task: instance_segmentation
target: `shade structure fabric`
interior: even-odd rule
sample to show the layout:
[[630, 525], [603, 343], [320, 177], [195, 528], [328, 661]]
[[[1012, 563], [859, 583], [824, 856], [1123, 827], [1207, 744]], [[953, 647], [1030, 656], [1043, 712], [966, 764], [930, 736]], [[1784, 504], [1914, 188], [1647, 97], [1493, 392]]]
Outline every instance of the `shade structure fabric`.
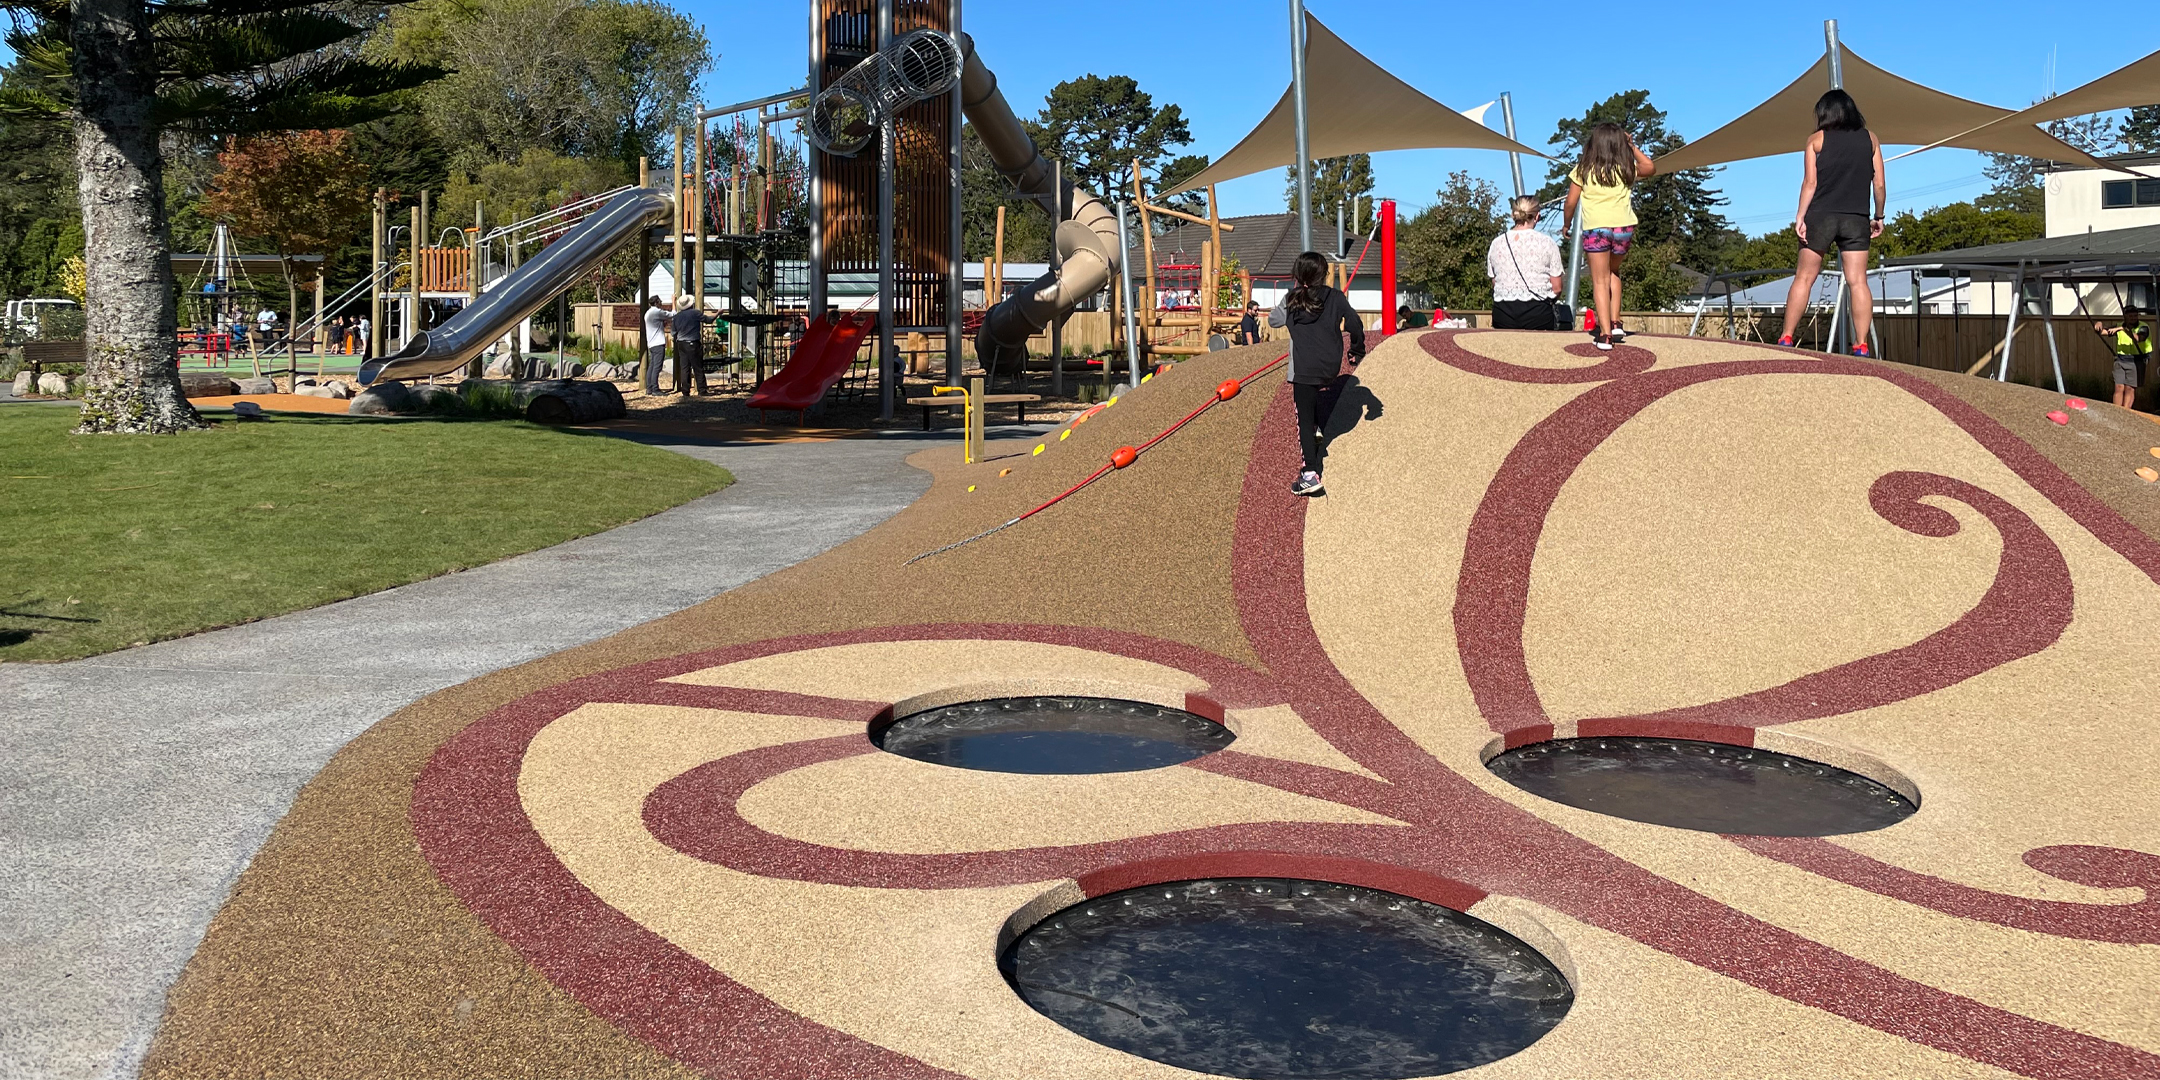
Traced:
[[[1387, 150], [1434, 148], [1475, 148], [1544, 155], [1476, 122], [1421, 93], [1367, 59], [1308, 14], [1307, 18], [1306, 71], [1309, 148], [1314, 160]], [[1294, 99], [1288, 89], [1265, 119], [1235, 147], [1178, 188], [1186, 191], [1274, 168], [1292, 166], [1296, 161]]]
[[[1842, 54], [1843, 85], [1860, 107], [1878, 141], [1885, 144], [1944, 145], [2096, 166], [2091, 156], [2028, 123], [2007, 123], [2014, 112], [1946, 94], [1902, 78], [1871, 64], [1847, 47]], [[1816, 127], [1814, 103], [1830, 87], [1828, 54], [1774, 96], [1728, 124], [1655, 160], [1660, 172], [1677, 171], [1799, 151]]]
[[2160, 103], [2160, 50], [2132, 63], [2074, 89], [2037, 103], [2000, 121], [2004, 125], [2013, 123], [2036, 124], [2075, 116]]

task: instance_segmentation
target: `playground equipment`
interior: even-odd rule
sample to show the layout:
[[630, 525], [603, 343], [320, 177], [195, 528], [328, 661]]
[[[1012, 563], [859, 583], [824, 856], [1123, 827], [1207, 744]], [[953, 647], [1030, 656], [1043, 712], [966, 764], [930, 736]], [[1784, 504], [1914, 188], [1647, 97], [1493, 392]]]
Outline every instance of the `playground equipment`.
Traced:
[[613, 197], [600, 211], [579, 222], [527, 264], [522, 265], [439, 327], [414, 333], [399, 352], [364, 362], [357, 377], [364, 386], [383, 379], [406, 380], [446, 374], [467, 365], [489, 346], [566, 290], [585, 272], [632, 238], [653, 219], [668, 213], [674, 204], [667, 193], [653, 188], [633, 188]]
[[791, 361], [753, 393], [746, 404], [762, 413], [769, 410], [797, 411], [798, 417], [821, 399], [849, 371], [859, 348], [876, 322], [874, 316], [863, 312], [844, 315], [829, 313], [813, 319], [801, 340], [796, 344]]

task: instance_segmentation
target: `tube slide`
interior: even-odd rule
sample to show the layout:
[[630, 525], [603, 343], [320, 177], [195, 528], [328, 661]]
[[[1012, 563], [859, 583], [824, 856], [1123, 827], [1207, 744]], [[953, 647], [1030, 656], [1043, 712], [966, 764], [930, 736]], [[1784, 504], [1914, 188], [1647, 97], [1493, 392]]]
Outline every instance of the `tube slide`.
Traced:
[[441, 325], [417, 335], [395, 354], [365, 361], [356, 377], [363, 386], [382, 380], [396, 381], [426, 378], [455, 371], [478, 357], [486, 348], [557, 297], [588, 270], [608, 257], [655, 218], [664, 218], [674, 205], [669, 194], [660, 188], [643, 188], [627, 190], [541, 251]]
[[[977, 354], [986, 368], [994, 371], [1023, 357], [1026, 340], [1108, 285], [1117, 272], [1122, 258], [1117, 211], [1113, 206], [1067, 180], [1071, 218], [1059, 225], [1054, 238], [1063, 263], [988, 311], [977, 341]], [[994, 75], [982, 64], [971, 38], [962, 34], [965, 58], [962, 80], [962, 107], [997, 168], [1020, 192], [1048, 207], [1056, 205], [1053, 172], [1001, 93]]]

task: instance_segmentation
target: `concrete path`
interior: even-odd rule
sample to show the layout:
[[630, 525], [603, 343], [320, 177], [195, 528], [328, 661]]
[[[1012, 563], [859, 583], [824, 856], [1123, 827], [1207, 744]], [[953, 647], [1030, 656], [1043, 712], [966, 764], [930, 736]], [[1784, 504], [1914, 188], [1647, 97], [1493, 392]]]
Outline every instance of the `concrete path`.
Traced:
[[[624, 527], [473, 570], [270, 620], [65, 664], [0, 666], [0, 1077], [97, 1078], [135, 1076], [172, 984], [237, 877], [301, 788], [341, 746], [381, 719], [428, 693], [671, 613], [824, 551], [876, 525], [920, 497], [931, 478], [903, 462], [908, 455], [958, 434], [894, 432], [868, 438], [774, 445], [704, 445], [663, 437], [636, 438], [728, 467], [738, 482], [722, 492]], [[336, 673], [321, 671], [323, 657], [337, 657]]]

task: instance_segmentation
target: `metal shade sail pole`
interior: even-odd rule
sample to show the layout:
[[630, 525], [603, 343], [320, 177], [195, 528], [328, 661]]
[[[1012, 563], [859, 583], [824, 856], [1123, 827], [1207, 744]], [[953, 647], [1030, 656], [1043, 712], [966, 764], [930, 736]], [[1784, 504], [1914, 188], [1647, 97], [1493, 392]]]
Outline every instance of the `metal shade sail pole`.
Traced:
[[[895, 187], [897, 119], [887, 112], [881, 118], [881, 161], [878, 196], [880, 332], [878, 355], [878, 383], [881, 420], [892, 420], [895, 408], [893, 368], [897, 359], [895, 336], [895, 276], [893, 268], [895, 241]], [[877, 9], [878, 44], [881, 49], [894, 39], [894, 0], [880, 0]]]
[[1303, 0], [1290, 0], [1292, 60], [1292, 86], [1295, 126], [1297, 208], [1301, 251], [1313, 251], [1311, 190], [1312, 184], [1306, 89], [1306, 14]]
[[1824, 30], [1826, 41], [1826, 50], [1829, 61], [1829, 80], [1831, 89], [1843, 89], [1842, 70], [1842, 52], [1837, 21], [1833, 19], [1824, 21]]
[[[1139, 353], [1133, 304], [1134, 297], [1129, 258], [1120, 259], [1120, 305], [1122, 309], [1125, 341], [1131, 385], [1137, 388], [1139, 381], [1138, 367]], [[1130, 252], [1127, 216], [1128, 203], [1120, 199], [1117, 203], [1120, 249]]]
[[1570, 252], [1567, 267], [1567, 278], [1565, 302], [1568, 309], [1570, 326], [1565, 329], [1574, 330], [1579, 326], [1579, 321], [1575, 318], [1583, 256], [1583, 231], [1581, 225], [1583, 208], [1579, 202], [1571, 230]]
[[[1515, 197], [1519, 198], [1526, 194], [1526, 189], [1520, 152], [1509, 151]], [[1502, 109], [1502, 116], [1505, 133], [1512, 142], [1516, 139], [1516, 128], [1512, 108], [1511, 93], [1503, 92], [1499, 99]]]
[[2021, 259], [2014, 278], [2012, 303], [2002, 347], [2002, 355], [1996, 381], [2006, 381], [2012, 360], [2015, 335], [2020, 314], [2024, 305], [2023, 298], [2023, 289], [2025, 278], [2025, 263]]

